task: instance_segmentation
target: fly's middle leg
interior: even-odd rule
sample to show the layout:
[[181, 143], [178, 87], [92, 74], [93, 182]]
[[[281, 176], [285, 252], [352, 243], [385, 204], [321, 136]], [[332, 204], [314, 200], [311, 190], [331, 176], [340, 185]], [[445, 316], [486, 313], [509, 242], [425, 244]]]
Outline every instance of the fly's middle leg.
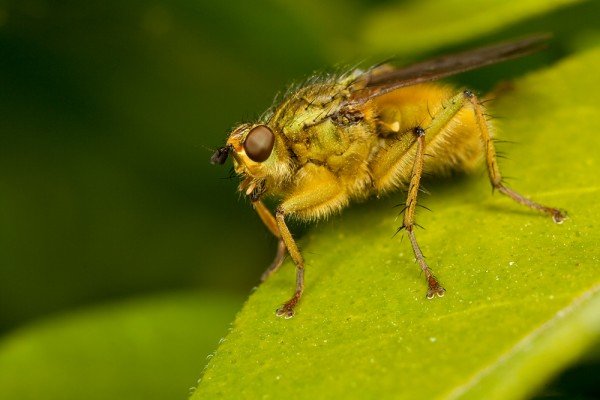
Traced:
[[417, 127], [412, 131], [416, 137], [416, 153], [411, 175], [406, 204], [404, 212], [402, 229], [406, 230], [408, 235], [417, 261], [425, 275], [428, 285], [427, 298], [431, 299], [436, 296], [442, 297], [446, 291], [440, 284], [427, 264], [414, 234], [415, 218], [415, 212], [416, 208], [421, 176], [423, 171], [425, 142], [425, 131], [422, 127]]
[[406, 204], [404, 211], [403, 224], [401, 228], [406, 230], [410, 240], [416, 260], [424, 273], [428, 284], [427, 298], [431, 299], [436, 296], [441, 297], [445, 294], [445, 290], [441, 285], [426, 262], [417, 240], [414, 232], [415, 220], [415, 213], [421, 177], [423, 173], [424, 166], [425, 150], [427, 143], [431, 143], [444, 132], [446, 132], [448, 125], [464, 107], [464, 97], [458, 95], [451, 98], [444, 107], [433, 116], [431, 122], [425, 129], [421, 127], [417, 127], [413, 129], [413, 133], [416, 138], [416, 150], [415, 157], [411, 173]]

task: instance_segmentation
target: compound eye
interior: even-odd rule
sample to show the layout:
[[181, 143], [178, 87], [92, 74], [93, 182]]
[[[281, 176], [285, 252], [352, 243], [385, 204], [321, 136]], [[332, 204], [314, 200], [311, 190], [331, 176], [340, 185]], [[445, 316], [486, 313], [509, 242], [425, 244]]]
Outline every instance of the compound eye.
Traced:
[[253, 128], [248, 134], [243, 145], [245, 151], [250, 159], [256, 162], [262, 162], [269, 158], [270, 155], [274, 146], [275, 138], [273, 133], [270, 128], [264, 125], [260, 125]]

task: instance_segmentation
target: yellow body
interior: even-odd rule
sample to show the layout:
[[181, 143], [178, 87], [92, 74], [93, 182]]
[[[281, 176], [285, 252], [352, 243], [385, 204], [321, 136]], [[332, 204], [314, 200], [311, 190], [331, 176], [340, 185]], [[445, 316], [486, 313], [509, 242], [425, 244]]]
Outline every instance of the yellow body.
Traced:
[[[290, 254], [296, 266], [296, 289], [292, 298], [277, 310], [277, 315], [290, 318], [302, 294], [304, 286], [304, 263], [303, 258], [285, 222], [285, 218], [294, 217], [303, 220], [315, 220], [340, 210], [352, 201], [402, 188], [407, 192], [401, 229], [406, 230], [417, 261], [428, 283], [427, 297], [443, 296], [445, 291], [431, 271], [420, 249], [414, 232], [416, 208], [421, 176], [425, 173], [445, 174], [451, 171], [470, 171], [484, 158], [492, 187], [517, 202], [551, 216], [556, 223], [563, 222], [567, 215], [558, 209], [542, 205], [524, 197], [504, 184], [497, 163], [490, 122], [486, 119], [483, 105], [472, 92], [432, 82], [440, 77], [526, 54], [536, 49], [543, 37], [532, 37], [520, 41], [505, 43], [428, 61], [399, 69], [383, 65], [364, 72], [358, 70], [345, 75], [315, 80], [289, 93], [284, 100], [255, 124], [242, 124], [231, 133], [225, 147], [218, 149], [210, 160], [223, 165], [229, 153], [233, 156], [235, 170], [242, 178], [239, 190], [249, 196], [257, 213], [279, 242], [276, 257], [263, 276], [263, 280], [280, 267], [286, 253]], [[260, 200], [265, 196], [277, 196], [280, 200], [274, 216]]]
[[[243, 161], [237, 163], [237, 171], [250, 176], [240, 185], [243, 192], [253, 183], [264, 180], [265, 194], [280, 196], [287, 215], [306, 220], [319, 219], [343, 208], [353, 199], [359, 199], [406, 187], [410, 179], [416, 146], [413, 128], [418, 127], [428, 128], [445, 109], [451, 108], [451, 102], [458, 91], [450, 86], [432, 83], [427, 83], [403, 88], [375, 98], [357, 109], [364, 118], [356, 124], [337, 124], [329, 118], [311, 126], [312, 118], [318, 118], [337, 104], [328, 104], [325, 108], [314, 99], [316, 95], [325, 91], [322, 86], [304, 88], [301, 93], [282, 103], [274, 112], [269, 123], [274, 129], [276, 141], [272, 157], [263, 163], [256, 163], [244, 156], [241, 143], [250, 126], [230, 138], [230, 142]], [[470, 171], [481, 159], [483, 147], [473, 111], [464, 106], [436, 134], [426, 135], [427, 155], [424, 166], [425, 173], [444, 174], [451, 170]], [[330, 84], [330, 89], [336, 90], [335, 84]]]
[[[450, 107], [449, 103], [458, 91], [450, 87], [437, 84], [423, 84], [400, 89], [375, 99], [375, 108], [379, 110], [380, 116], [381, 133], [387, 126], [387, 131], [382, 148], [378, 151], [371, 164], [372, 173], [376, 190], [380, 192], [404, 186], [409, 180], [414, 158], [414, 137], [412, 129], [419, 125], [426, 130], [433, 123], [432, 118], [440, 113], [444, 107]], [[432, 174], [447, 174], [450, 170], [461, 171], [470, 171], [481, 161], [483, 150], [480, 134], [472, 110], [468, 108], [462, 108], [445, 127], [434, 135], [426, 135], [426, 152], [429, 156], [425, 159], [424, 170]]]

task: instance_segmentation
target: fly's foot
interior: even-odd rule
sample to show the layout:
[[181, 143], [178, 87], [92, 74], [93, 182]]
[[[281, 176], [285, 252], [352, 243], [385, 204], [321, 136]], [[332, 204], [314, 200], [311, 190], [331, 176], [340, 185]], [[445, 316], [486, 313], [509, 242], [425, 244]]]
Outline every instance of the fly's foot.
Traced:
[[301, 293], [297, 292], [290, 300], [283, 304], [283, 306], [276, 310], [276, 315], [283, 318], [288, 319], [292, 318], [294, 315], [294, 309], [298, 302], [300, 298]]
[[285, 303], [282, 307], [276, 310], [276, 314], [278, 317], [282, 317], [286, 319], [291, 319], [294, 315], [294, 308], [296, 304], [296, 302], [288, 301], [290, 302]]
[[427, 298], [430, 299], [434, 298], [437, 294], [438, 297], [443, 297], [445, 293], [445, 289], [441, 286], [435, 277], [431, 276], [429, 277], [428, 278], [428, 285]]
[[551, 209], [551, 214], [553, 221], [557, 224], [561, 224], [568, 218], [567, 213], [563, 210], [555, 209]]

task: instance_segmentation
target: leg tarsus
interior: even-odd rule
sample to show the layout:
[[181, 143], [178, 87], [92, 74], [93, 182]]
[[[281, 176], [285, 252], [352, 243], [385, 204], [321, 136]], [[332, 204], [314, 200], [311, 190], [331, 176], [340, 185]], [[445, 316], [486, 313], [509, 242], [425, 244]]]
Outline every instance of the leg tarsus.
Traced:
[[445, 289], [441, 285], [427, 264], [411, 227], [407, 229], [408, 234], [413, 250], [416, 259], [418, 263], [426, 277], [428, 285], [428, 290], [426, 296], [429, 299], [433, 299], [436, 295], [439, 297], [443, 297], [445, 293]]
[[276, 315], [288, 319], [292, 318], [294, 315], [294, 310], [301, 297], [303, 291], [304, 285], [304, 267], [300, 268], [297, 268], [296, 281], [296, 289], [294, 294], [292, 298], [283, 304], [280, 308], [276, 310]]
[[544, 213], [550, 216], [556, 224], [561, 224], [568, 218], [567, 213], [563, 210], [551, 207], [545, 206], [523, 196], [517, 192], [506, 186], [500, 182], [496, 184], [492, 183], [494, 188], [501, 192], [503, 194], [509, 197], [518, 203], [539, 211]]

